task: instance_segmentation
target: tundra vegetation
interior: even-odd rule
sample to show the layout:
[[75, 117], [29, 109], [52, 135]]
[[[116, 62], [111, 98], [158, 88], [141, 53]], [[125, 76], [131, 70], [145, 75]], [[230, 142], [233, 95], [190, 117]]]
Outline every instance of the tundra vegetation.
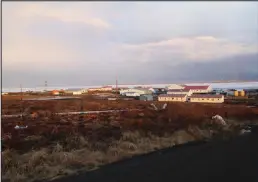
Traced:
[[[53, 114], [59, 112], [78, 111], [81, 107], [81, 101], [76, 100], [60, 101], [22, 101], [14, 99], [4, 99], [2, 105], [2, 114], [16, 114], [20, 112], [21, 108], [27, 115], [22, 118], [2, 118], [2, 181], [23, 181], [48, 180], [85, 171], [94, 170], [106, 164], [134, 156], [192, 141], [201, 140], [229, 139], [244, 132], [243, 129], [246, 124], [257, 123], [258, 108], [248, 108], [242, 105], [214, 104], [170, 103], [163, 109], [164, 103], [158, 102], [130, 101], [116, 101], [98, 100], [90, 98], [83, 98], [83, 110], [90, 110], [131, 109], [140, 109], [137, 111], [131, 111], [115, 113], [103, 113], [96, 115], [68, 115], [60, 116]], [[221, 116], [225, 122], [222, 124], [216, 119], [216, 115]], [[16, 124], [18, 126], [28, 126], [25, 128], [15, 128]], [[151, 104], [153, 102], [158, 109], [155, 109]]]

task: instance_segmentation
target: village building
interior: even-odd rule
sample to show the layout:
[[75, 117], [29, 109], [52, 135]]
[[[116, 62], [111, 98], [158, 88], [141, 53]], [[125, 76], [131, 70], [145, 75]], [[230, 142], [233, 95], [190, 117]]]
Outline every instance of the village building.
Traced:
[[165, 88], [150, 88], [149, 91], [150, 89], [153, 93], [154, 94], [158, 95], [162, 94], [166, 94], [166, 92], [167, 92]]
[[56, 95], [54, 96], [60, 95], [60, 94], [59, 90], [53, 90], [52, 93], [52, 95]]
[[128, 97], [139, 97], [141, 95], [139, 93], [133, 92], [126, 92], [124, 95]]
[[104, 87], [93, 88], [89, 88], [88, 91], [92, 92], [97, 91], [112, 91], [113, 90], [112, 86], [102, 86]]
[[[122, 90], [129, 89], [129, 87], [117, 87], [117, 90], [120, 90], [118, 91]], [[115, 89], [116, 91], [116, 88], [112, 88]]]
[[152, 94], [152, 91], [148, 89], [138, 88], [129, 88], [131, 89], [120, 90], [120, 94], [123, 95], [125, 95], [125, 93], [130, 92], [134, 92], [140, 95], [147, 94]]
[[192, 86], [186, 85], [184, 88], [184, 89], [189, 90], [191, 90], [192, 93], [208, 93], [212, 92], [212, 90], [211, 86], [208, 85], [204, 86]]
[[184, 86], [182, 85], [176, 84], [172, 84], [168, 86], [167, 87], [168, 90], [177, 89], [184, 89]]
[[222, 95], [227, 96], [228, 93], [226, 91], [222, 89], [214, 89], [209, 93], [211, 94], [221, 95], [220, 94]]
[[187, 96], [191, 96], [193, 94], [191, 89], [183, 89], [177, 90], [179, 89], [172, 89], [174, 90], [169, 90], [168, 89], [167, 94], [186, 94]]
[[101, 89], [99, 88], [88, 88], [89, 93], [90, 92], [99, 91]]
[[197, 95], [193, 95], [189, 97], [189, 101], [191, 102], [200, 103], [223, 103], [224, 101], [224, 95], [219, 95], [203, 94], [195, 94]]
[[104, 86], [100, 88], [100, 91], [112, 91], [113, 87], [112, 89], [112, 86]]
[[139, 100], [146, 101], [153, 101], [153, 95], [148, 94], [150, 95], [140, 95]]
[[88, 92], [87, 89], [77, 88], [70, 88], [72, 89], [68, 89], [64, 91], [66, 94], [79, 95], [81, 95]]
[[162, 94], [158, 96], [158, 101], [162, 101], [177, 102], [186, 102], [187, 100], [187, 95], [185, 94]]
[[258, 89], [244, 89], [244, 93], [245, 92], [247, 96], [252, 96], [250, 97], [254, 96], [258, 96]]

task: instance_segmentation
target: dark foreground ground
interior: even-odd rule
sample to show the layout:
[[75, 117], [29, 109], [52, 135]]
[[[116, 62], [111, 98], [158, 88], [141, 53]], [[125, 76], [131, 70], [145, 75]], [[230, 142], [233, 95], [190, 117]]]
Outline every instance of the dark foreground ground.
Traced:
[[206, 143], [194, 143], [183, 145], [137, 157], [108, 165], [105, 166], [97, 170], [79, 175], [57, 180], [54, 182], [97, 182], [101, 181], [110, 182], [129, 182], [136, 181], [159, 182], [163, 181], [184, 182], [196, 181], [201, 182], [219, 182], [235, 182], [239, 181], [252, 182], [258, 182], [258, 136], [257, 132], [244, 135], [228, 141], [217, 141]]

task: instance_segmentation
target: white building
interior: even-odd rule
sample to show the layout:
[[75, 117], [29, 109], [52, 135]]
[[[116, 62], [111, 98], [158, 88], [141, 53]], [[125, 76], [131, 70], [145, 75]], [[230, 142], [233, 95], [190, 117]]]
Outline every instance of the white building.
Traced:
[[184, 86], [176, 84], [172, 84], [166, 87], [168, 88], [166, 89], [171, 90], [180, 89], [184, 89]]
[[112, 86], [102, 86], [104, 87], [94, 88], [89, 88], [88, 90], [93, 92], [94, 91], [112, 91], [113, 87], [112, 89]]
[[190, 97], [189, 96], [189, 100], [190, 102], [207, 103], [223, 103], [224, 101], [224, 95], [218, 95], [202, 94], [199, 94], [193, 95]]
[[188, 96], [191, 96], [192, 94], [192, 90], [188, 89], [182, 89], [180, 90], [176, 89], [172, 89], [174, 90], [169, 90], [168, 89], [167, 94], [184, 94]]
[[122, 95], [126, 95], [124, 94], [130, 92], [138, 93], [139, 95], [148, 94], [152, 94], [152, 91], [148, 89], [138, 88], [129, 88], [131, 89], [120, 90], [120, 94]]
[[140, 94], [135, 92], [127, 92], [126, 91], [125, 96], [131, 97], [135, 97], [140, 96]]
[[150, 90], [155, 94], [165, 94], [166, 93], [166, 89], [164, 88], [149, 88], [149, 90]]

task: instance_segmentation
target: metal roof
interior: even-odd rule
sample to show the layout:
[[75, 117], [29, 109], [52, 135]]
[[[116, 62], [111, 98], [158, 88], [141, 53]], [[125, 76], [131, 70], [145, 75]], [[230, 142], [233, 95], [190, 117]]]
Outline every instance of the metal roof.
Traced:
[[162, 94], [157, 97], [186, 97], [186, 94]]
[[197, 89], [202, 90], [204, 89], [205, 90], [209, 88], [209, 85], [203, 86], [188, 86], [188, 85], [184, 87], [184, 89], [188, 89], [199, 90]]
[[172, 89], [168, 90], [168, 92], [189, 92], [191, 90], [189, 89]]
[[69, 89], [64, 90], [66, 91], [80, 91], [84, 89], [82, 88], [71, 88]]
[[190, 96], [190, 98], [222, 98], [223, 96], [224, 95], [219, 95], [205, 94], [198, 94]]

